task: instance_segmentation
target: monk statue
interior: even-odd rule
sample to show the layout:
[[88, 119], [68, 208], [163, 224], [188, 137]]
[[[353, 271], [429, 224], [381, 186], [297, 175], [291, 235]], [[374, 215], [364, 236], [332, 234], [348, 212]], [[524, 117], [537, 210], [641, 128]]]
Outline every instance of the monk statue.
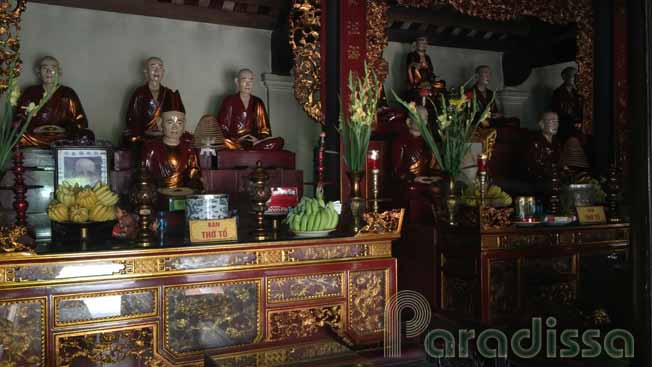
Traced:
[[162, 135], [160, 123], [161, 113], [161, 106], [172, 93], [172, 90], [162, 85], [161, 82], [164, 77], [165, 71], [164, 65], [161, 59], [157, 57], [150, 57], [144, 63], [144, 72], [146, 84], [137, 88], [132, 95], [129, 101], [127, 113], [126, 129], [123, 133], [123, 143], [128, 146], [140, 143], [148, 137], [158, 137]]
[[495, 125], [494, 122], [497, 119], [502, 118], [503, 115], [499, 111], [496, 103], [494, 97], [494, 92], [489, 87], [491, 79], [491, 68], [487, 65], [480, 65], [475, 70], [477, 80], [474, 86], [466, 91], [465, 94], [470, 100], [475, 96], [480, 113], [478, 113], [476, 118], [480, 117], [481, 113], [492, 100], [494, 99], [494, 101], [491, 107], [491, 114], [488, 119], [480, 122], [481, 127], [487, 128]]
[[427, 37], [418, 37], [415, 42], [416, 47], [415, 51], [409, 53], [407, 57], [408, 73], [408, 81], [410, 89], [418, 89], [423, 81], [429, 84], [435, 81], [435, 77], [433, 65], [429, 56], [427, 53]]
[[41, 84], [26, 88], [17, 102], [16, 120], [22, 123], [26, 121], [26, 109], [31, 104], [38, 105], [45, 92], [53, 93], [51, 97], [32, 119], [19, 143], [23, 146], [35, 146], [45, 148], [49, 148], [51, 144], [59, 140], [79, 140], [84, 139], [92, 143], [95, 135], [88, 129], [88, 121], [80, 100], [72, 88], [59, 84], [61, 76], [61, 69], [59, 61], [51, 56], [45, 56], [40, 61], [35, 71], [40, 78]]
[[582, 106], [580, 97], [576, 87], [576, 79], [577, 69], [573, 67], [568, 67], [562, 70], [561, 75], [564, 83], [554, 91], [552, 97], [552, 110], [558, 114], [559, 118], [559, 137], [563, 143], [577, 130], [581, 131], [582, 125]]
[[249, 69], [243, 69], [238, 72], [235, 82], [239, 92], [228, 96], [222, 101], [217, 118], [217, 122], [223, 133], [225, 145], [230, 150], [246, 149], [261, 150], [281, 150], [285, 141], [279, 137], [272, 138], [270, 124], [263, 101], [252, 94], [255, 77], [254, 73]]
[[[402, 181], [412, 182], [419, 181], [424, 177], [432, 176], [432, 172], [436, 162], [433, 153], [430, 151], [423, 138], [420, 130], [416, 122], [407, 117], [406, 122], [407, 129], [403, 129], [396, 139], [394, 139], [392, 147], [392, 164], [395, 176]], [[426, 108], [422, 106], [417, 106], [417, 110], [424, 120], [428, 122], [428, 112]]]
[[527, 159], [529, 177], [534, 181], [549, 181], [552, 176], [552, 163], [559, 165], [561, 156], [561, 144], [559, 140], [556, 136], [559, 125], [559, 121], [557, 113], [550, 111], [542, 114], [539, 124], [542, 132], [534, 138], [530, 144]]
[[157, 139], [149, 139], [144, 142], [142, 158], [146, 167], [156, 182], [159, 189], [164, 188], [176, 189], [181, 188], [188, 188], [201, 191], [203, 187], [201, 180], [201, 175], [198, 156], [196, 151], [193, 147], [193, 138], [191, 134], [185, 132], [185, 110], [179, 93], [176, 91], [169, 94], [160, 106], [162, 123], [161, 122], [163, 136]]

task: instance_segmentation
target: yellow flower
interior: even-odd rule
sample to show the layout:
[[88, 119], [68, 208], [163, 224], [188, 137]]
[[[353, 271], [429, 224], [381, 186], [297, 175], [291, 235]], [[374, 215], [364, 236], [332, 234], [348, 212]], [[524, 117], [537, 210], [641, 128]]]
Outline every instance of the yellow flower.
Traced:
[[417, 113], [416, 106], [415, 102], [410, 102], [408, 105], [409, 112], [415, 114]]
[[351, 119], [359, 123], [368, 124], [367, 120], [367, 114], [362, 108], [358, 108], [354, 113]]
[[450, 99], [449, 104], [453, 107], [458, 111], [460, 111], [464, 108], [466, 103], [468, 102], [468, 98], [466, 95], [462, 95], [462, 97], [458, 98], [454, 98]]
[[26, 114], [32, 114], [36, 112], [37, 110], [37, 105], [33, 102], [31, 102], [28, 106], [24, 107], [26, 106], [20, 107], [23, 109], [28, 113]]
[[21, 94], [21, 91], [18, 85], [15, 85], [12, 89], [9, 96], [9, 99], [11, 106], [16, 106], [17, 104], [17, 102]]

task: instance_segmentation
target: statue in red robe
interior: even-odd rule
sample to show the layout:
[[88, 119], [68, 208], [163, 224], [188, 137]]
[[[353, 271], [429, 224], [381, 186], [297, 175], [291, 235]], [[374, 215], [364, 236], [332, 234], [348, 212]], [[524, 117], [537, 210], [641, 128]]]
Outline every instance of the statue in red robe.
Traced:
[[191, 134], [185, 132], [185, 110], [178, 92], [173, 92], [161, 107], [161, 111], [163, 136], [159, 139], [152, 139], [145, 141], [143, 149], [143, 159], [145, 166], [156, 182], [159, 188], [180, 188], [185, 187], [201, 191], [203, 187], [197, 151], [193, 147], [193, 139]]
[[38, 105], [46, 90], [55, 92], [45, 104], [33, 117], [19, 143], [23, 146], [35, 146], [47, 148], [54, 142], [58, 140], [74, 140], [86, 137], [93, 141], [94, 137], [91, 131], [87, 129], [88, 121], [79, 98], [72, 88], [57, 84], [61, 73], [59, 63], [54, 57], [46, 56], [40, 62], [38, 72], [42, 84], [26, 88], [17, 102], [16, 120], [22, 123], [26, 121], [27, 116], [26, 109], [31, 104]]
[[558, 131], [559, 125], [558, 115], [554, 112], [547, 112], [542, 115], [539, 125], [542, 131], [531, 142], [529, 147], [527, 159], [529, 177], [535, 182], [548, 182], [552, 176], [552, 163], [560, 164], [562, 146], [556, 135]]
[[145, 61], [144, 70], [146, 84], [137, 88], [132, 95], [129, 101], [127, 113], [126, 129], [123, 133], [123, 140], [125, 145], [130, 145], [134, 143], [140, 143], [148, 137], [154, 137], [161, 136], [162, 132], [160, 124], [161, 116], [161, 106], [165, 103], [166, 99], [173, 94], [172, 90], [162, 85], [161, 82], [165, 73], [165, 69], [162, 60], [155, 57], [151, 57]]
[[235, 81], [238, 86], [238, 93], [226, 97], [222, 103], [217, 116], [217, 122], [224, 136], [227, 149], [235, 150], [240, 149], [273, 150], [281, 150], [285, 141], [279, 137], [271, 137], [271, 128], [263, 101], [252, 94], [255, 77], [252, 71], [248, 69], [241, 69]]

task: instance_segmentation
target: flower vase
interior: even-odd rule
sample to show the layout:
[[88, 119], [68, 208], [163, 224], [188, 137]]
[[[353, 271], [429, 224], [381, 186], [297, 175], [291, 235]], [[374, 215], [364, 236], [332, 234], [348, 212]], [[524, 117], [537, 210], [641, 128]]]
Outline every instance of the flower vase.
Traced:
[[456, 180], [454, 176], [448, 178], [448, 193], [445, 200], [447, 210], [448, 218], [448, 224], [451, 226], [457, 226], [456, 216], [457, 208], [459, 200], [458, 199], [456, 189]]
[[365, 173], [361, 171], [353, 171], [348, 173], [351, 184], [350, 206], [353, 222], [353, 231], [357, 233], [361, 229], [362, 225], [362, 216], [365, 210], [365, 201], [361, 193], [361, 181]]

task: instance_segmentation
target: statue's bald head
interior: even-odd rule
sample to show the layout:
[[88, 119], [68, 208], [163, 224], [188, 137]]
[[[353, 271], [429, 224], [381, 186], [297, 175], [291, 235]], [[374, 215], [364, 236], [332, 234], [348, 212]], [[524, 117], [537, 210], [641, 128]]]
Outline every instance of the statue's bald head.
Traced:
[[145, 77], [148, 83], [153, 83], [157, 85], [161, 82], [165, 74], [165, 70], [163, 62], [161, 58], [157, 57], [150, 57], [145, 60], [143, 67], [143, 72], [145, 73]]
[[61, 69], [59, 61], [55, 57], [51, 56], [43, 56], [39, 61], [35, 70], [37, 74], [41, 80], [42, 84], [47, 87], [52, 86], [60, 79], [61, 73]]

